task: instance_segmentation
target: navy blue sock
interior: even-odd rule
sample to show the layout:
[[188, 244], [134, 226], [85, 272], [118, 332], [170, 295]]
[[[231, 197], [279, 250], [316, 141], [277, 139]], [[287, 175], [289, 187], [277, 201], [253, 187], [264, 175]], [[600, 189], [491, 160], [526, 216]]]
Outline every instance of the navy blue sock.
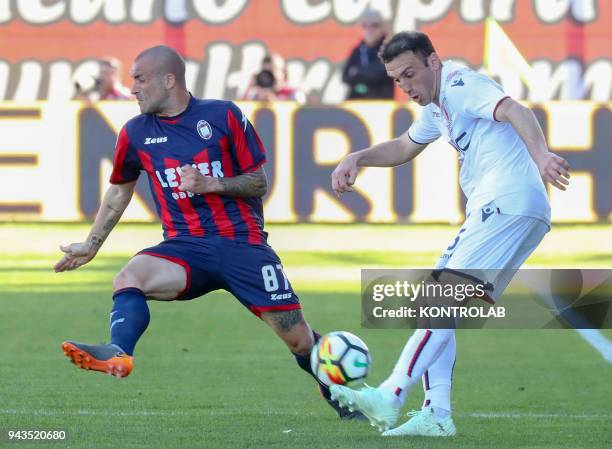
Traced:
[[[316, 380], [319, 385], [321, 393], [325, 399], [330, 399], [331, 395], [328, 387], [320, 382], [312, 371], [310, 363], [310, 354], [302, 355], [293, 353], [297, 363], [300, 368], [305, 371], [312, 376]], [[320, 334], [313, 330], [314, 343], [316, 344], [320, 338]]]
[[115, 292], [113, 296], [114, 304], [110, 316], [110, 323], [111, 343], [118, 346], [129, 355], [133, 355], [134, 348], [139, 338], [144, 332], [149, 324], [150, 316], [149, 310], [144, 293], [140, 289], [134, 288], [125, 288]]

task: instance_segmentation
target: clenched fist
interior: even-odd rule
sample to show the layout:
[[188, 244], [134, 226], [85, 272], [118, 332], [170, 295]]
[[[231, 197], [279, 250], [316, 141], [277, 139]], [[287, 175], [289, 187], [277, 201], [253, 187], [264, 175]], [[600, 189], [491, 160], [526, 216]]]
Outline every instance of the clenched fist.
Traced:
[[332, 188], [338, 197], [343, 193], [355, 191], [353, 187], [358, 171], [358, 166], [354, 154], [350, 154], [341, 161], [332, 174]]
[[178, 188], [181, 191], [187, 191], [196, 194], [216, 193], [222, 190], [219, 180], [216, 178], [202, 175], [199, 171], [195, 169], [190, 165], [184, 165], [181, 169], [181, 183]]

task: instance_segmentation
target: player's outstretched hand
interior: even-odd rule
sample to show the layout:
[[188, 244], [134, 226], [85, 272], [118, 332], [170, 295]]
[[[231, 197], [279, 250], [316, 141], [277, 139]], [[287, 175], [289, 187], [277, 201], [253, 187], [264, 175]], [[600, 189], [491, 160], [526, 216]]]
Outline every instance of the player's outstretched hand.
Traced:
[[349, 154], [341, 161], [332, 174], [332, 188], [339, 197], [342, 193], [355, 191], [353, 187], [358, 171], [357, 161], [352, 154]]
[[561, 190], [565, 191], [568, 184], [569, 186], [569, 164], [565, 159], [551, 152], [545, 152], [537, 162], [538, 169], [544, 181], [549, 183]]
[[219, 191], [217, 179], [209, 176], [204, 176], [190, 165], [184, 165], [181, 169], [181, 183], [178, 188], [181, 191], [186, 191], [197, 194], [203, 194], [217, 192]]
[[80, 243], [73, 243], [66, 246], [60, 245], [60, 250], [65, 253], [61, 260], [55, 264], [54, 269], [55, 272], [71, 271], [87, 263], [95, 257], [96, 251], [92, 250], [89, 244], [84, 242]]

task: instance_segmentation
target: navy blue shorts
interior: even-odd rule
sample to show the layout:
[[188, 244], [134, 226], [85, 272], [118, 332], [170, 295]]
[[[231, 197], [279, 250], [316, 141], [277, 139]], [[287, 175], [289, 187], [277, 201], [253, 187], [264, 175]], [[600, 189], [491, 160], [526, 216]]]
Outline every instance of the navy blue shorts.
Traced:
[[187, 275], [186, 287], [173, 299], [180, 300], [189, 300], [203, 295], [214, 290], [223, 289], [231, 293], [255, 315], [260, 316], [262, 312], [300, 309], [299, 298], [294, 292], [289, 281], [285, 275], [279, 258], [272, 248], [266, 244], [256, 245], [234, 241], [223, 237], [211, 236], [209, 237], [178, 237], [166, 240], [155, 246], [142, 250], [138, 254], [160, 257], [183, 266]]

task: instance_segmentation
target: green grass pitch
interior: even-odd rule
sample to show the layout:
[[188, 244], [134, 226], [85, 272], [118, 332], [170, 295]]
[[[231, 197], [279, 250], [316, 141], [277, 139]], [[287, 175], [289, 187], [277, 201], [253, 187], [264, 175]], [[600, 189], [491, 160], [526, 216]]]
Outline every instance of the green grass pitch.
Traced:
[[[153, 226], [120, 225], [116, 239], [89, 265], [71, 273], [56, 274], [50, 269], [60, 255], [53, 249], [70, 235], [75, 242], [86, 235], [86, 225], [0, 225], [0, 428], [65, 428], [69, 434], [68, 442], [51, 444], [0, 443], [0, 447], [141, 448], [452, 448], [600, 448], [610, 444], [612, 436], [612, 367], [573, 331], [459, 331], [453, 402], [455, 419], [459, 435], [453, 439], [383, 438], [365, 422], [341, 422], [318, 395], [313, 380], [297, 368], [290, 354], [272, 332], [228, 294], [216, 293], [185, 303], [151, 302], [151, 324], [137, 347], [135, 370], [125, 380], [76, 369], [61, 352], [60, 341], [71, 338], [93, 343], [107, 340], [112, 278], [135, 249], [116, 242], [159, 231]], [[319, 331], [348, 330], [364, 338], [373, 353], [373, 368], [368, 382], [375, 385], [387, 376], [408, 335], [408, 331], [360, 329], [358, 268], [373, 266], [406, 267], [431, 265], [457, 227], [323, 226], [273, 226], [268, 230], [285, 238], [273, 242], [299, 295], [308, 321]], [[612, 268], [612, 258], [604, 243], [588, 243], [589, 236], [612, 236], [612, 227], [560, 227], [559, 232], [577, 236], [561, 246], [546, 245], [527, 262], [531, 265]], [[376, 235], [388, 233], [390, 238], [402, 231], [410, 244], [431, 237], [435, 244], [429, 249], [412, 251], [409, 246], [397, 245], [396, 250], [361, 247], [351, 252], [351, 241], [361, 235], [361, 243]], [[339, 247], [312, 244], [313, 250], [308, 251], [308, 239], [331, 234]], [[417, 387], [408, 399], [405, 410], [421, 407], [422, 391]]]

